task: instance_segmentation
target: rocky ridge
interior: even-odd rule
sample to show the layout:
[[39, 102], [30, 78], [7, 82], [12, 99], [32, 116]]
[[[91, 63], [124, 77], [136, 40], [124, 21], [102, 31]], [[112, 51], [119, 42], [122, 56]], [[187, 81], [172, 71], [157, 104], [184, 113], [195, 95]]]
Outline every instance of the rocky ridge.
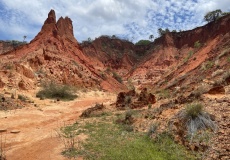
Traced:
[[8, 87], [27, 90], [34, 89], [42, 83], [40, 82], [49, 80], [71, 85], [83, 88], [94, 88], [110, 90], [110, 91], [115, 90], [126, 89], [126, 87], [108, 74], [108, 79], [102, 79], [100, 72], [100, 67], [95, 67], [98, 61], [88, 57], [84, 54], [79, 46], [79, 44], [73, 35], [73, 28], [71, 19], [67, 17], [61, 17], [56, 23], [56, 16], [54, 10], [51, 10], [48, 15], [41, 30], [33, 40], [28, 44], [16, 48], [0, 55], [1, 59], [1, 87]]

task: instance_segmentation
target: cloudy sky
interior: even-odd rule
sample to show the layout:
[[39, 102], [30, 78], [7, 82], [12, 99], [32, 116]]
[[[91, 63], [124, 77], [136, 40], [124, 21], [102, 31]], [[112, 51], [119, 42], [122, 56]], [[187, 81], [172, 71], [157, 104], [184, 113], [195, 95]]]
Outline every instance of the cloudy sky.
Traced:
[[32, 40], [40, 30], [47, 16], [48, 12], [52, 9], [54, 9], [56, 13], [57, 19], [61, 16], [67, 16], [71, 18], [73, 22], [74, 32], [75, 36], [78, 41], [87, 40], [89, 36], [92, 39], [101, 35], [114, 35], [128, 39], [131, 41], [135, 42], [141, 39], [148, 39], [151, 34], [158, 38], [157, 29], [160, 28], [168, 28], [171, 30], [188, 30], [205, 24], [203, 18], [206, 13], [220, 8], [223, 11], [230, 11], [230, 0], [0, 0], [0, 40], [23, 40], [23, 36], [26, 35], [28, 41]]

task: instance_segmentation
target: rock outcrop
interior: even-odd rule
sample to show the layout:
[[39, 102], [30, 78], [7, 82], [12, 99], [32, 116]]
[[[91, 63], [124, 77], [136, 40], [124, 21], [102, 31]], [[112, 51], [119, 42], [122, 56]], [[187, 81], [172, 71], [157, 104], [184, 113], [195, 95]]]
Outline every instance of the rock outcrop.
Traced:
[[60, 17], [57, 22], [56, 19], [55, 11], [53, 10], [51, 10], [48, 15], [48, 17], [45, 21], [43, 26], [41, 30], [38, 34], [33, 41], [40, 40], [42, 40], [41, 36], [42, 38], [47, 37], [48, 35], [52, 37], [58, 38], [60, 40], [64, 38], [66, 38], [71, 41], [77, 44], [77, 40], [74, 37], [72, 21], [70, 18], [66, 17], [65, 18], [61, 17]]
[[0, 65], [0, 69], [3, 68], [9, 64], [13, 64], [10, 70], [11, 75], [13, 75], [14, 79], [10, 78], [8, 73], [4, 75], [7, 86], [24, 89], [33, 89], [44, 81], [55, 81], [58, 83], [62, 83], [72, 85], [83, 88], [97, 88], [111, 91], [115, 88], [116, 90], [127, 89], [124, 85], [119, 82], [110, 74], [104, 75], [108, 78], [103, 79], [100, 74], [104, 66], [96, 67], [100, 63], [97, 59], [93, 59], [83, 53], [77, 41], [74, 36], [72, 21], [69, 17], [60, 17], [57, 22], [56, 19], [55, 10], [51, 10], [48, 14], [48, 18], [45, 20], [40, 32], [37, 35], [30, 43], [16, 48], [0, 56], [2, 62]]
[[147, 88], [144, 88], [139, 95], [137, 92], [136, 94], [135, 90], [131, 90], [127, 92], [120, 92], [117, 97], [116, 104], [116, 108], [121, 109], [132, 108], [130, 109], [138, 108], [142, 108], [146, 106], [147, 105], [151, 105], [155, 103], [156, 103], [156, 98], [152, 93], [148, 93]]

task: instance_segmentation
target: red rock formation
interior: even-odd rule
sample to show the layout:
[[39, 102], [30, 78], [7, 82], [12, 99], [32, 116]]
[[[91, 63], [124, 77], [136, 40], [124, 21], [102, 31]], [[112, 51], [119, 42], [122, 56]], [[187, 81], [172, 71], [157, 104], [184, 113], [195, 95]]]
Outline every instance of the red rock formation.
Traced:
[[[9, 76], [6, 75], [7, 83], [12, 86], [17, 87], [18, 84], [21, 89], [30, 89], [34, 88], [38, 84], [43, 81], [52, 80], [56, 81], [60, 83], [64, 83], [81, 87], [94, 88], [99, 88], [112, 91], [114, 87], [116, 90], [125, 89], [127, 88], [124, 85], [119, 83], [111, 76], [107, 75], [110, 80], [117, 83], [106, 82], [107, 80], [101, 78], [100, 73], [101, 72], [100, 68], [96, 68], [96, 64], [100, 62], [97, 60], [93, 60], [87, 56], [82, 52], [76, 39], [74, 38], [72, 22], [70, 18], [66, 17], [65, 18], [61, 17], [57, 22], [56, 17], [54, 10], [51, 10], [40, 31], [37, 35], [29, 44], [19, 47], [14, 50], [9, 52], [4, 55], [0, 55], [3, 62], [2, 67], [6, 64], [11, 63], [15, 65], [11, 72], [14, 76], [14, 80], [9, 81]], [[24, 83], [32, 80], [35, 83]]]
[[[147, 56], [144, 57], [136, 68], [136, 69], [131, 72], [128, 77], [139, 81], [141, 85], [148, 86], [155, 86], [158, 88], [160, 87], [153, 84], [159, 83], [161, 87], [162, 86], [167, 88], [170, 86], [171, 88], [181, 84], [182, 83], [186, 83], [182, 80], [186, 80], [188, 84], [192, 83], [196, 83], [201, 80], [197, 75], [201, 75], [205, 77], [209, 77], [211, 73], [215, 71], [213, 66], [208, 72], [202, 73], [202, 65], [204, 65], [211, 62], [214, 63], [218, 56], [222, 53], [227, 51], [229, 47], [230, 43], [229, 36], [230, 38], [230, 31], [228, 26], [230, 25], [230, 16], [228, 15], [219, 19], [218, 21], [210, 23], [204, 26], [196, 28], [192, 30], [180, 32], [174, 32], [168, 33], [157, 39], [150, 45], [152, 46], [149, 50]], [[219, 59], [223, 62], [220, 62], [220, 68], [227, 69], [230, 67], [228, 62], [221, 59]], [[200, 44], [200, 47], [195, 47], [196, 42]], [[228, 54], [225, 54], [226, 59]], [[193, 81], [196, 77], [198, 79]], [[177, 80], [180, 84], [176, 82]]]
[[134, 91], [136, 90], [131, 90], [127, 92], [120, 92], [117, 97], [116, 106], [119, 109], [123, 109], [130, 108], [134, 109], [135, 108], [142, 108], [149, 104], [153, 104], [156, 103], [156, 99], [154, 95], [150, 93], [148, 93], [147, 88], [144, 88], [139, 95]]
[[62, 38], [64, 36], [70, 40], [76, 43], [77, 42], [75, 38], [74, 37], [73, 31], [72, 20], [70, 18], [66, 17], [65, 18], [61, 17], [61, 19], [60, 17], [57, 23], [58, 33]]

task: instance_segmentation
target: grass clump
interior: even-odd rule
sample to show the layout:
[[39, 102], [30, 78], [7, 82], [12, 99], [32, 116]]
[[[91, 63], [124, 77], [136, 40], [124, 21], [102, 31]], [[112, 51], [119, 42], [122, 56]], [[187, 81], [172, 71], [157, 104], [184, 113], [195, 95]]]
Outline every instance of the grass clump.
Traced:
[[122, 77], [115, 72], [111, 73], [113, 74], [113, 78], [115, 79], [120, 83], [122, 83], [123, 82]]
[[215, 64], [213, 61], [208, 61], [202, 65], [202, 69], [205, 70], [212, 68]]
[[159, 95], [159, 98], [162, 99], [166, 99], [171, 97], [170, 92], [170, 91], [166, 89], [167, 90], [161, 90], [158, 95]]
[[184, 60], [184, 64], [185, 63], [191, 58], [194, 53], [194, 51], [189, 51], [187, 56]]
[[71, 87], [67, 85], [63, 85], [57, 84], [53, 82], [49, 82], [51, 83], [43, 84], [42, 88], [43, 89], [39, 91], [36, 95], [36, 97], [39, 97], [41, 99], [47, 98], [52, 99], [71, 100], [72, 100], [76, 98], [77, 97], [74, 93], [74, 89]]
[[192, 103], [194, 104], [188, 104], [186, 108], [186, 113], [188, 117], [190, 117], [194, 118], [198, 116], [202, 111], [203, 107], [201, 104], [197, 103]]
[[60, 131], [57, 132], [59, 137], [64, 145], [65, 149], [62, 153], [62, 155], [71, 159], [72, 158], [76, 158], [78, 157], [80, 153], [78, 152], [80, 151], [82, 146], [81, 147], [81, 142], [77, 136], [80, 134], [81, 134], [81, 130], [77, 130], [77, 125], [75, 122], [75, 124], [67, 126], [62, 127], [60, 130]]
[[230, 53], [229, 50], [230, 52], [230, 48], [227, 49], [225, 49], [222, 53], [221, 51], [221, 55], [220, 53], [217, 58], [219, 59]]
[[197, 131], [205, 130], [210, 129], [208, 130], [216, 131], [217, 129], [217, 125], [211, 120], [210, 116], [211, 115], [203, 110], [203, 105], [199, 103], [192, 103], [187, 105], [185, 111], [183, 111], [181, 115], [184, 120], [186, 123], [188, 134], [191, 138], [192, 140], [193, 136], [197, 133]]
[[201, 43], [198, 41], [197, 40], [194, 44], [194, 48], [200, 48], [201, 47]]
[[26, 96], [19, 94], [18, 97], [18, 99], [24, 102], [28, 99]]

